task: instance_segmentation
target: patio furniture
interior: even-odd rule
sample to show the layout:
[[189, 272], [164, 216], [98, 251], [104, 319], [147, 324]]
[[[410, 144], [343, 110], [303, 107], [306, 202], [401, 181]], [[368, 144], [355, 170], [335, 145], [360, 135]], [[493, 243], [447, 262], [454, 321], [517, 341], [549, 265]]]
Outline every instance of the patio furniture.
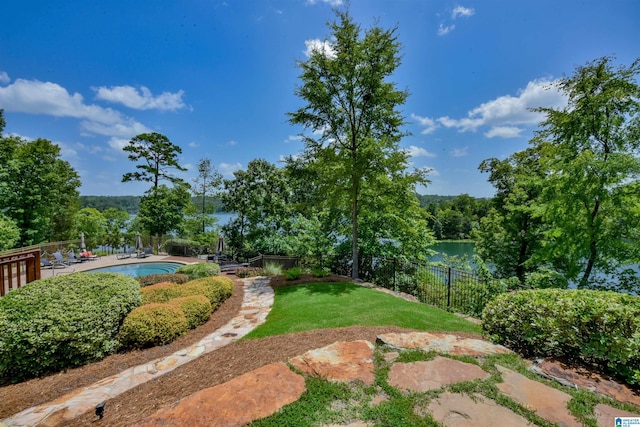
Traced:
[[116, 255], [116, 259], [124, 259], [131, 258], [132, 255], [135, 250], [135, 248], [131, 247], [124, 253], [118, 254]]

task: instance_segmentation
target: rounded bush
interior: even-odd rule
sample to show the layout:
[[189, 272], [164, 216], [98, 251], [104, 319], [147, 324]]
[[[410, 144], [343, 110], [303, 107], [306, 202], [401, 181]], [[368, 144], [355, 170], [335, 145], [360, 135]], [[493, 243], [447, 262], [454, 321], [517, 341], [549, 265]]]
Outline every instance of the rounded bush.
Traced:
[[188, 275], [184, 274], [170, 273], [166, 273], [162, 274], [153, 274], [145, 276], [139, 277], [138, 279], [140, 286], [144, 287], [159, 283], [165, 283], [167, 282], [181, 284], [186, 283], [189, 279]]
[[170, 304], [152, 303], [137, 308], [130, 313], [124, 320], [118, 338], [122, 346], [126, 348], [143, 348], [167, 344], [171, 342], [183, 334], [188, 330], [188, 321], [184, 312], [177, 306]]
[[212, 305], [206, 296], [202, 295], [193, 295], [191, 296], [182, 297], [171, 300], [168, 304], [174, 305], [182, 310], [186, 317], [189, 329], [192, 329], [206, 322], [210, 317], [212, 310]]
[[605, 291], [544, 289], [522, 291], [503, 294], [497, 297], [486, 306], [483, 313], [483, 329], [493, 341], [502, 344], [529, 357], [550, 356], [578, 359], [599, 365], [626, 379], [630, 383], [640, 383], [640, 297]]
[[180, 290], [183, 295], [196, 295], [201, 294], [206, 296], [209, 300], [214, 310], [224, 301], [231, 296], [233, 289], [233, 282], [230, 278], [223, 276], [212, 276], [214, 277], [209, 277], [192, 280], [183, 285], [180, 285]]
[[142, 302], [143, 305], [153, 303], [162, 303], [170, 301], [170, 300], [185, 295], [180, 290], [180, 285], [173, 283], [166, 282], [164, 283], [159, 283], [141, 288]]
[[15, 382], [82, 365], [102, 358], [118, 349], [117, 333], [126, 315], [139, 305], [141, 299], [139, 285], [135, 279], [116, 273], [76, 273], [53, 277], [32, 282], [21, 288], [10, 292], [0, 299], [0, 383]]
[[220, 275], [221, 272], [220, 267], [217, 263], [197, 263], [180, 266], [176, 271], [176, 273], [188, 275], [190, 281], [199, 278], [214, 276]]

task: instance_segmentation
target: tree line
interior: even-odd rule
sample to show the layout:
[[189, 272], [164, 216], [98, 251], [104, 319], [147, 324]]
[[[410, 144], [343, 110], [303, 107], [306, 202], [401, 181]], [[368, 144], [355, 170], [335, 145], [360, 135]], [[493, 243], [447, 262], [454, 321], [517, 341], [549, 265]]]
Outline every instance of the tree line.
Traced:
[[[568, 106], [559, 109], [543, 108], [535, 109], [545, 117], [527, 149], [503, 159], [486, 159], [478, 166], [497, 190], [493, 199], [478, 199], [465, 194], [448, 199], [416, 195], [416, 187], [428, 185], [427, 170], [411, 168], [408, 152], [400, 148], [405, 119], [400, 110], [409, 94], [389, 79], [402, 61], [395, 28], [385, 29], [375, 25], [363, 31], [347, 12], [337, 11], [326, 44], [313, 50], [307, 61], [298, 61], [300, 84], [295, 91], [302, 105], [288, 114], [289, 123], [302, 127], [303, 150], [285, 159], [281, 168], [263, 159], [255, 159], [229, 179], [223, 179], [208, 159], [200, 159], [197, 178], [188, 184], [173, 174], [185, 169], [176, 161], [182, 149], [160, 133], [137, 134], [124, 148], [135, 168], [122, 176], [123, 182], [142, 181], [151, 185], [139, 201], [139, 212], [128, 228], [156, 236], [159, 243], [166, 234], [212, 245], [219, 234], [212, 230], [213, 200], [219, 199], [223, 210], [237, 213], [234, 219], [221, 229], [234, 255], [247, 256], [258, 252], [303, 255], [339, 255], [351, 260], [353, 278], [357, 278], [362, 254], [426, 260], [436, 238], [475, 238], [480, 262], [492, 263], [496, 277], [511, 277], [535, 287], [565, 286], [572, 281], [582, 287], [605, 286], [638, 291], [638, 272], [632, 267], [640, 261], [640, 199], [639, 195], [640, 91], [636, 78], [640, 71], [640, 61], [616, 68], [611, 57], [591, 61], [557, 82], [557, 88], [567, 96]], [[65, 237], [89, 227], [90, 218], [105, 216], [104, 221], [117, 228], [128, 213], [121, 209], [79, 208], [78, 175], [60, 156], [59, 148], [47, 140], [25, 141], [15, 137], [0, 138], [1, 209], [0, 228], [5, 246], [28, 244]]]

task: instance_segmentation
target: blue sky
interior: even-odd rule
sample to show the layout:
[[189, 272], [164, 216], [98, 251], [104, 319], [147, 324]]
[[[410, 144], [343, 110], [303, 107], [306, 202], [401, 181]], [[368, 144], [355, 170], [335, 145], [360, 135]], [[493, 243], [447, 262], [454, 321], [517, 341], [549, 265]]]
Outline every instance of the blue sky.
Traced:
[[[333, 19], [332, 6], [342, 7], [339, 0], [286, 0], [242, 1], [192, 0], [151, 2], [138, 0], [68, 1], [24, 1], [3, 3], [0, 30], [0, 108], [5, 109], [6, 134], [48, 139], [62, 147], [62, 156], [81, 174], [81, 195], [141, 195], [148, 186], [142, 183], [121, 183], [122, 174], [135, 169], [121, 148], [132, 137], [143, 132], [161, 132], [184, 150], [178, 161], [190, 169], [181, 176], [188, 181], [195, 177], [198, 159], [207, 158], [227, 177], [256, 157], [273, 162], [303, 149], [298, 136], [303, 129], [288, 124], [286, 114], [303, 105], [293, 92], [299, 83], [296, 60], [306, 60], [306, 50], [330, 36], [325, 22]], [[432, 168], [430, 186], [418, 190], [424, 194], [491, 196], [494, 190], [477, 168], [483, 158], [502, 158], [525, 148], [541, 117], [527, 110], [531, 107], [560, 107], [567, 101], [548, 84], [597, 57], [615, 55], [617, 64], [629, 65], [640, 53], [640, 3], [635, 0], [590, 1], [558, 0], [519, 1], [421, 0], [371, 1], [351, 0], [350, 13], [365, 29], [377, 20], [385, 29], [397, 25], [403, 60], [392, 80], [411, 94], [402, 110], [408, 122], [404, 130], [412, 133], [400, 145], [411, 153], [412, 165]]]

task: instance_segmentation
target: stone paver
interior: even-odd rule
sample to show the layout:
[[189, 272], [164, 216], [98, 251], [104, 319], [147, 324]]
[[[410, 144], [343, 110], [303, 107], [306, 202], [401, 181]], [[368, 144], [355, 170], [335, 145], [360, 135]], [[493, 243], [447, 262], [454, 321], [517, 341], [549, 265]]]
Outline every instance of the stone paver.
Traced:
[[246, 425], [255, 419], [263, 418], [274, 413], [285, 405], [296, 401], [306, 389], [304, 377], [293, 373], [284, 363], [280, 362], [264, 366], [233, 379], [229, 382], [199, 391], [185, 398], [176, 405], [171, 407], [165, 407], [134, 426], [140, 427], [167, 426], [239, 426]]
[[389, 384], [398, 389], [417, 392], [423, 392], [458, 382], [489, 378], [490, 374], [484, 371], [476, 365], [438, 356], [432, 360], [407, 363], [395, 363], [391, 368], [388, 377]]
[[503, 378], [503, 383], [496, 384], [501, 392], [510, 397], [529, 409], [533, 410], [540, 416], [545, 419], [555, 423], [562, 427], [578, 427], [581, 425], [569, 412], [567, 408], [567, 403], [571, 400], [571, 396], [563, 392], [545, 385], [541, 383], [530, 379], [509, 369], [496, 365]]
[[611, 406], [603, 404], [598, 404], [595, 408], [595, 414], [597, 422], [599, 427], [610, 427], [615, 425], [615, 418], [620, 417], [631, 417], [640, 419], [640, 411], [637, 413], [630, 412], [611, 407]]
[[94, 409], [97, 404], [114, 397], [145, 382], [165, 374], [185, 364], [206, 353], [213, 351], [239, 339], [265, 321], [273, 303], [274, 294], [267, 277], [266, 278], [244, 279], [244, 299], [239, 313], [228, 323], [190, 347], [178, 351], [173, 354], [142, 365], [130, 368], [86, 387], [80, 388], [53, 401], [35, 407], [29, 408], [2, 421], [8, 426], [46, 425], [47, 419], [51, 418], [57, 422], [69, 420]]
[[289, 362], [295, 367], [308, 375], [321, 378], [325, 378], [331, 381], [341, 381], [348, 382], [358, 380], [368, 385], [374, 384], [374, 345], [368, 341], [360, 340], [352, 342], [337, 342], [319, 349], [311, 350], [300, 356], [292, 358]]
[[507, 426], [511, 427], [530, 426], [534, 425], [523, 417], [500, 405], [478, 394], [474, 394], [473, 398], [467, 395], [446, 392], [440, 395], [429, 404], [428, 410], [437, 421], [442, 423], [448, 427], [484, 427]]
[[490, 343], [479, 339], [466, 338], [460, 338], [454, 335], [441, 333], [416, 332], [414, 333], [394, 333], [382, 334], [377, 337], [378, 341], [393, 348], [417, 349], [421, 349], [427, 352], [430, 351], [455, 355], [464, 355], [477, 356], [491, 354], [506, 354], [512, 352], [503, 346]]

